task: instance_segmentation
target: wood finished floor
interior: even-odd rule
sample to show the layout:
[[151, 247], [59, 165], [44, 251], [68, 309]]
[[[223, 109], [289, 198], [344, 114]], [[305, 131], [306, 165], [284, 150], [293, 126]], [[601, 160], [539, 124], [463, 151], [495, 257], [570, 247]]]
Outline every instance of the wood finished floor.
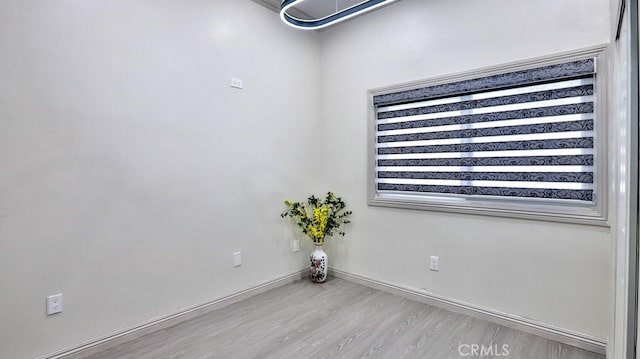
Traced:
[[[315, 284], [303, 279], [208, 313], [202, 316], [87, 357], [91, 359], [129, 358], [134, 359], [164, 359], [175, 358], [196, 359], [293, 358], [390, 358], [445, 359], [454, 358], [561, 359], [604, 359], [603, 356], [515, 330], [411, 300], [337, 278], [330, 277], [326, 283]], [[497, 345], [498, 352], [493, 355], [461, 355], [458, 350], [460, 344]], [[508, 356], [501, 355], [502, 345], [508, 345]], [[467, 347], [463, 347], [463, 354], [469, 354]]]

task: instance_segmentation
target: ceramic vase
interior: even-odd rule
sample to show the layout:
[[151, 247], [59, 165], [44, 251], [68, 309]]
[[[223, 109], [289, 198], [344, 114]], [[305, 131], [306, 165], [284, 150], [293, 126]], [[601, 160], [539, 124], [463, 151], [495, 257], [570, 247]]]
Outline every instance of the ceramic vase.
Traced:
[[315, 249], [310, 256], [310, 268], [311, 278], [313, 282], [320, 283], [325, 282], [327, 278], [328, 270], [328, 258], [326, 252], [324, 252], [322, 245], [315, 245]]

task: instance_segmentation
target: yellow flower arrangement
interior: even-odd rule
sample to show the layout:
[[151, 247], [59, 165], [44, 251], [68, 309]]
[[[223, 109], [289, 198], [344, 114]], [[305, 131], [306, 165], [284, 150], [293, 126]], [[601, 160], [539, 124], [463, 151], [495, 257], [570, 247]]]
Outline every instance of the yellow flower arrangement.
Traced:
[[283, 217], [289, 217], [295, 220], [303, 233], [311, 239], [315, 244], [322, 245], [326, 237], [335, 234], [345, 236], [344, 232], [340, 230], [340, 226], [351, 222], [347, 219], [353, 212], [344, 210], [346, 206], [344, 202], [340, 197], [336, 197], [332, 192], [328, 192], [323, 202], [313, 195], [308, 198], [307, 203], [299, 202], [292, 202], [286, 199], [284, 202], [288, 209], [280, 215]]

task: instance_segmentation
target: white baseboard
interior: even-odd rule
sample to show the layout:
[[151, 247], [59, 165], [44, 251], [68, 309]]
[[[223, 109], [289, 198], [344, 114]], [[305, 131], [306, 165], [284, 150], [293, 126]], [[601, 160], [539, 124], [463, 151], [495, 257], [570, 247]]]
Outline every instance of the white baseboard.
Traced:
[[187, 320], [200, 316], [208, 312], [228, 305], [289, 283], [301, 278], [303, 274], [308, 273], [308, 269], [305, 269], [279, 278], [219, 299], [183, 310], [177, 313], [163, 316], [156, 318], [142, 324], [119, 331], [103, 337], [92, 340], [74, 347], [65, 349], [58, 352], [39, 357], [38, 359], [79, 359], [102, 351], [116, 345], [131, 341], [158, 330], [165, 329]]
[[[559, 328], [524, 318], [483, 308], [466, 303], [405, 287], [332, 268], [329, 273], [337, 277], [387, 292], [456, 312], [525, 332], [596, 353], [606, 355], [607, 344], [605, 340]], [[79, 359], [102, 351], [119, 344], [139, 338], [152, 332], [170, 327], [179, 323], [202, 315], [208, 312], [295, 281], [308, 273], [308, 268], [298, 272], [270, 281], [249, 289], [168, 315], [156, 318], [144, 323], [61, 351], [43, 356], [37, 359]]]
[[605, 356], [607, 344], [606, 340], [567, 330], [513, 315], [499, 312], [417, 290], [405, 287], [336, 269], [330, 269], [330, 273], [337, 277], [387, 292], [456, 312], [531, 334], [600, 354]]

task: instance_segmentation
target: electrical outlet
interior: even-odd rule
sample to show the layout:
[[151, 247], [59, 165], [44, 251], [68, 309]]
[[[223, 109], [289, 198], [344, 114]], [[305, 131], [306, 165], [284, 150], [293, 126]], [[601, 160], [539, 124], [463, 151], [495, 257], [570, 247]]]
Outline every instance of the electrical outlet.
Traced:
[[241, 265], [241, 252], [236, 252], [234, 253], [233, 254], [233, 262], [234, 267], [242, 266]]
[[431, 256], [430, 259], [430, 270], [435, 271], [439, 271], [439, 257], [437, 256]]
[[294, 240], [292, 243], [292, 251], [295, 252], [299, 252], [300, 248], [300, 241], [298, 240]]
[[232, 88], [243, 89], [243, 80], [238, 78], [232, 78], [231, 80], [231, 84], [230, 84]]
[[46, 307], [46, 315], [48, 316], [62, 312], [63, 306], [63, 294], [57, 294], [55, 295], [47, 296]]

